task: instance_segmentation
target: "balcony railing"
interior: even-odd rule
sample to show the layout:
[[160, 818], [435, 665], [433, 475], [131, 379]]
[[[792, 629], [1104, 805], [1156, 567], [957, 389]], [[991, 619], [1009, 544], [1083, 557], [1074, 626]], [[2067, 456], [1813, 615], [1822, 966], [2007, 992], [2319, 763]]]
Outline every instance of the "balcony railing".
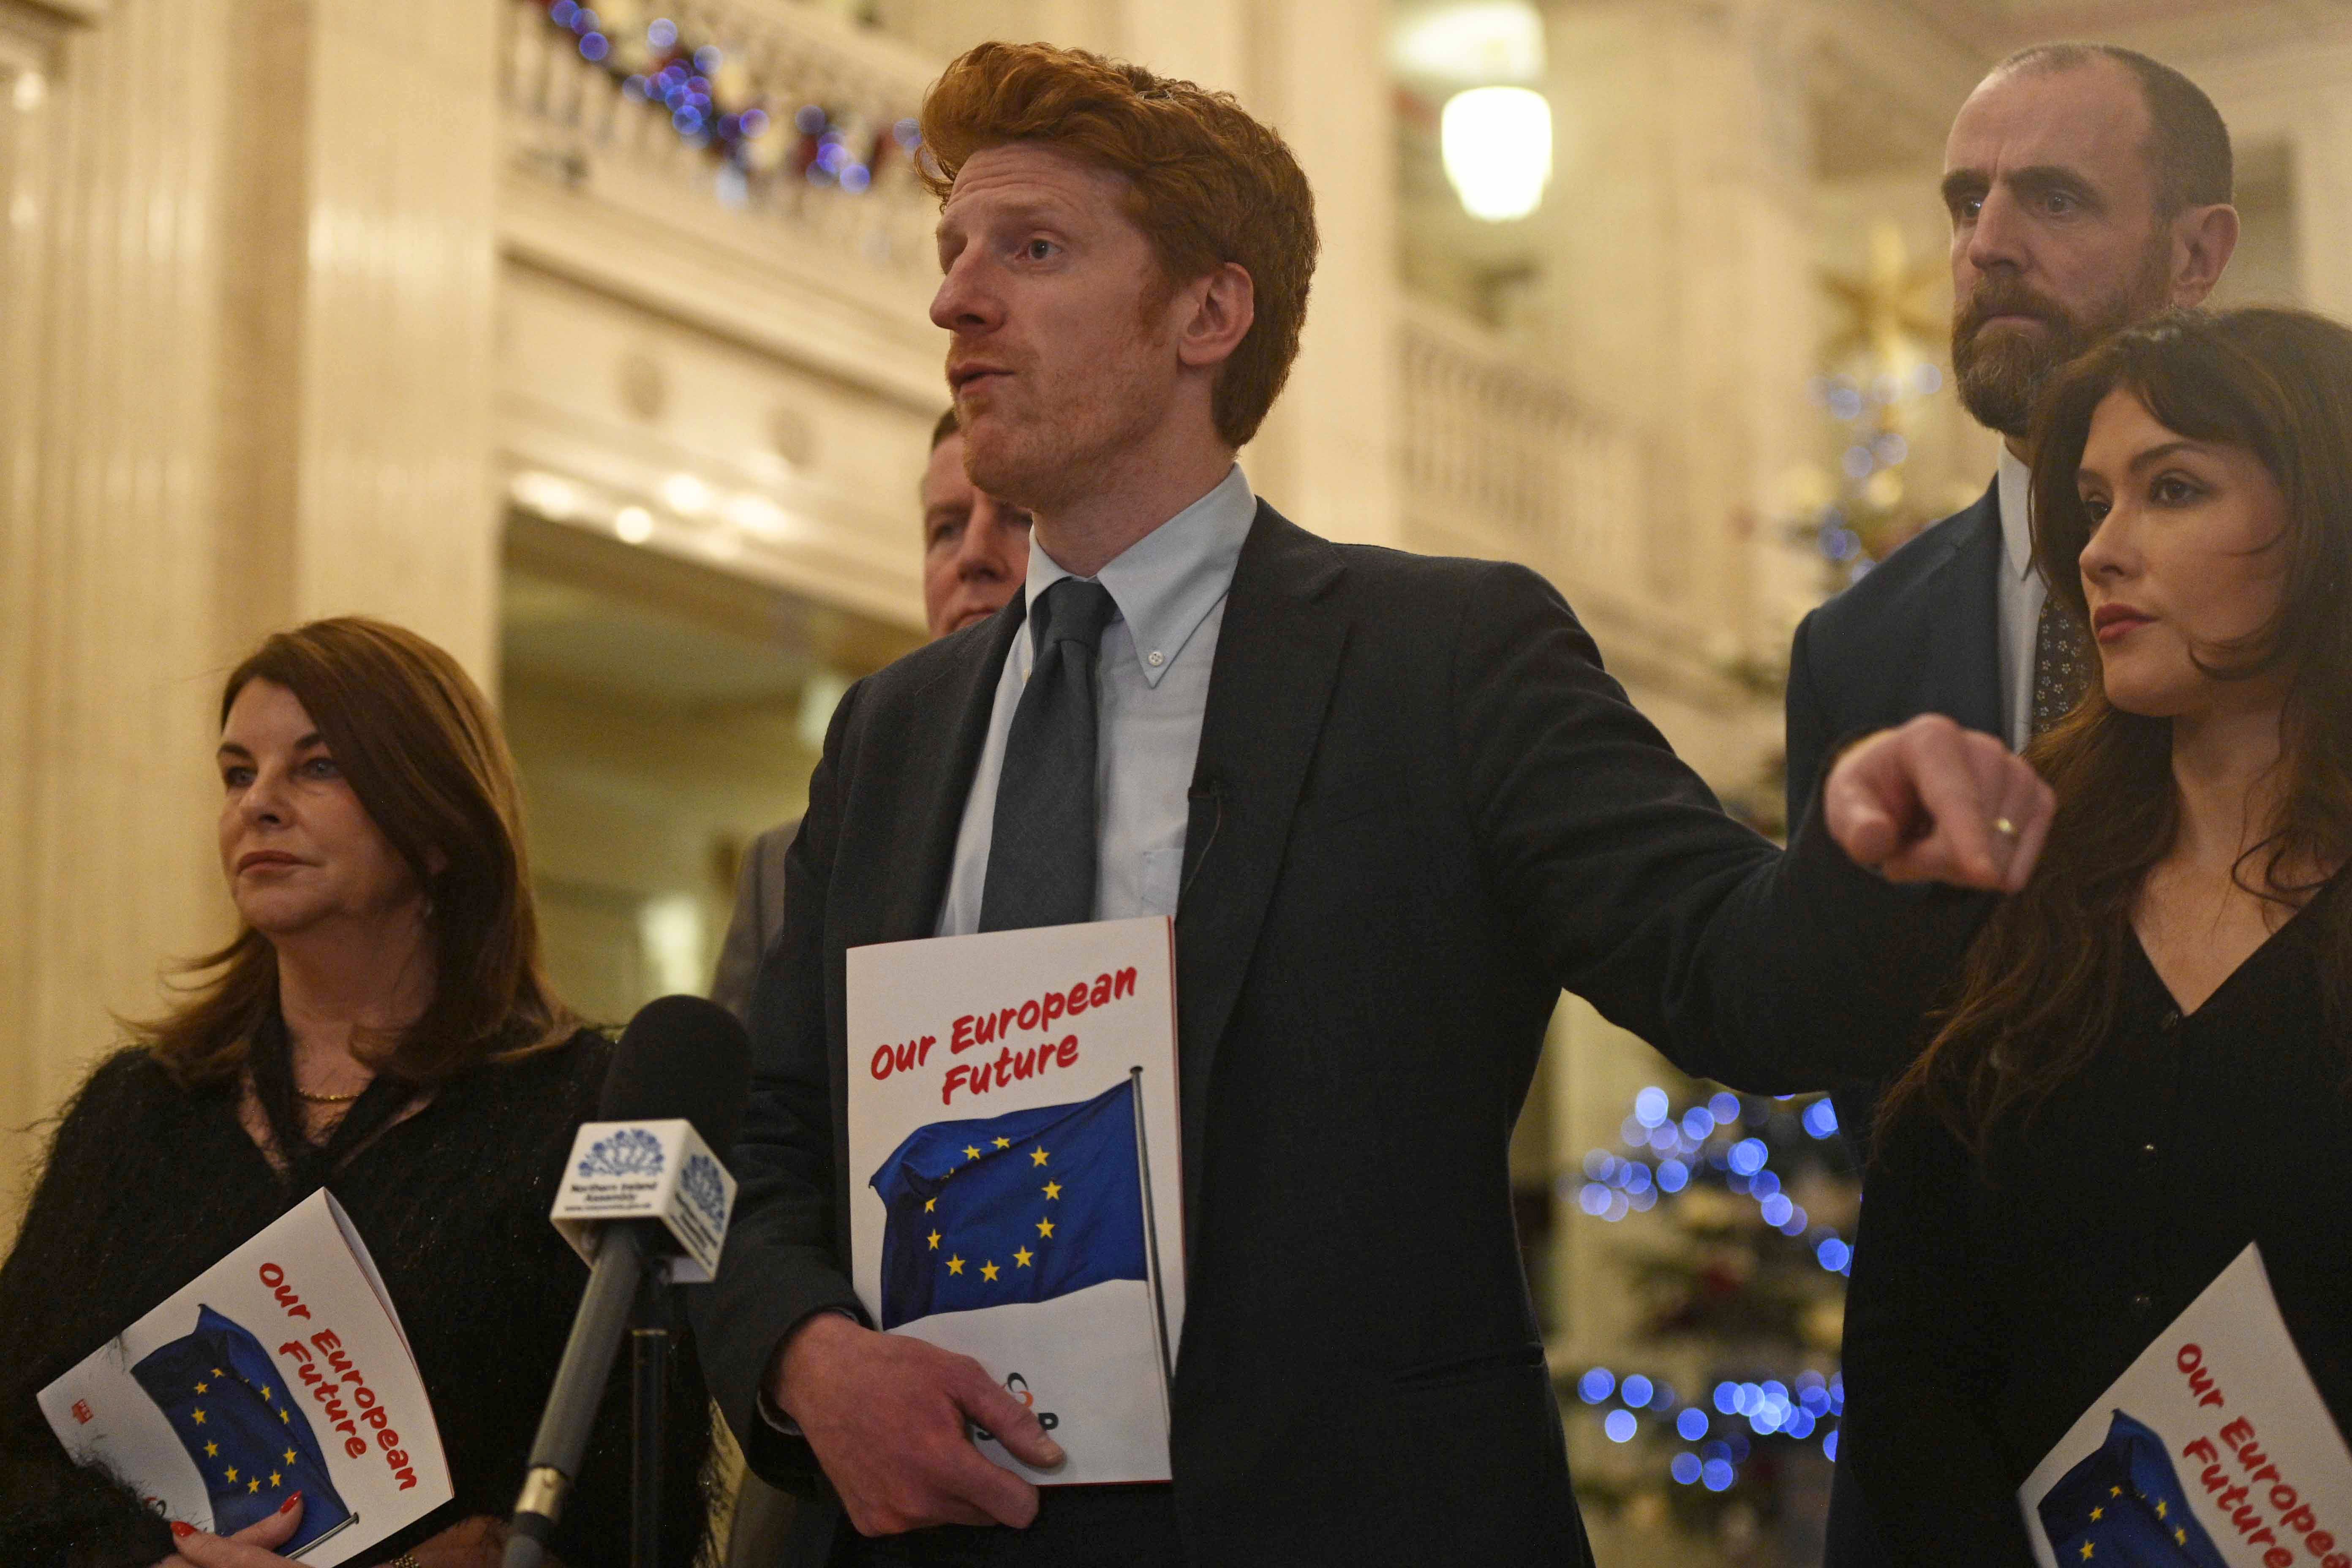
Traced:
[[568, 184], [593, 188], [653, 222], [670, 221], [705, 233], [730, 210], [751, 229], [732, 225], [733, 237], [757, 244], [761, 229], [797, 238], [835, 262], [912, 280], [932, 276], [936, 203], [918, 182], [912, 121], [937, 65], [903, 46], [788, 0], [665, 0], [658, 11], [635, 0], [613, 0], [599, 9], [541, 0], [508, 0], [502, 68], [509, 144], [522, 167]]
[[1636, 436], [1580, 404], [1562, 384], [1475, 328], [1423, 302], [1407, 301], [1398, 331], [1400, 463], [1412, 544], [1521, 561], [1560, 581], [1619, 594], [1645, 581], [1647, 460]]

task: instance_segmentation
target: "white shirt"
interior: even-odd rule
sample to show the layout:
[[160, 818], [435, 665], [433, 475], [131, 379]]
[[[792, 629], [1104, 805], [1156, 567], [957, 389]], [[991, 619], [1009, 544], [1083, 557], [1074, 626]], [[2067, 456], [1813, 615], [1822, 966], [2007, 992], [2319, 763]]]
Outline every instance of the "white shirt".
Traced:
[[2046, 584], [2034, 569], [2030, 516], [2031, 471], [2004, 444], [2000, 451], [1996, 497], [2002, 535], [2004, 568], [1998, 573], [1999, 663], [2004, 729], [2012, 750], [2021, 751], [2029, 738], [2038, 623], [2046, 597]]
[[[1188, 819], [1188, 800], [1223, 615], [1237, 559], [1256, 514], [1256, 499], [1237, 464], [1217, 486], [1105, 565], [1096, 578], [1111, 595], [1118, 612], [1103, 631], [1097, 656], [1097, 881], [1094, 919], [1106, 921], [1175, 913]], [[1010, 729], [1034, 658], [1032, 620], [1017, 637], [1000, 675], [986, 739], [964, 810], [937, 933], [960, 936], [978, 931], [1000, 781]], [[1024, 593], [1031, 610], [1046, 587], [1070, 574], [1046, 554], [1033, 532]]]

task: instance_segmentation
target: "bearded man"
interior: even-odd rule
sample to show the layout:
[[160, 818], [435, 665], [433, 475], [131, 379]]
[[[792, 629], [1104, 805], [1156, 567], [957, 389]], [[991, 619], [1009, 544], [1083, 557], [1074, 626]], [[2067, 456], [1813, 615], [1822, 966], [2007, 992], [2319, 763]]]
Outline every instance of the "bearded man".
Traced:
[[[2096, 666], [2085, 637], [2047, 594], [2032, 563], [2026, 444], [2038, 392], [2059, 367], [2125, 326], [2205, 300], [2226, 266], [2238, 237], [2228, 130], [2209, 98], [2181, 73], [2133, 51], [2101, 45], [2057, 44], [2029, 47], [1997, 65], [1961, 107], [1948, 135], [1942, 189], [1952, 224], [1953, 363], [1960, 397], [1974, 418], [2004, 437], [1994, 482], [1974, 505], [1929, 527], [1849, 589], [1809, 615], [1795, 632], [1787, 698], [1787, 786], [1792, 823], [1803, 813], [1837, 738], [1937, 712], [2023, 747], [2075, 703]], [[1826, 1568], [1857, 1568], [1884, 1561], [1844, 1465], [1865, 1433], [1842, 1430]], [[1857, 1149], [1865, 1148], [1875, 1085], [1853, 1085], [1834, 1095], [1838, 1117]]]

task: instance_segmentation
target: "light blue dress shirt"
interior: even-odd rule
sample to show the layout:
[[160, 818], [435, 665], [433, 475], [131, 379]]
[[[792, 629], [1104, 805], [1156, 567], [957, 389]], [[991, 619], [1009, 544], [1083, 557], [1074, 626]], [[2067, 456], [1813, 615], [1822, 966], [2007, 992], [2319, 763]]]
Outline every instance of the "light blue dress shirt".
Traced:
[[[1096, 578], [1110, 594], [1118, 612], [1104, 629], [1097, 657], [1097, 878], [1094, 919], [1114, 920], [1175, 913], [1188, 819], [1188, 804], [1217, 640], [1237, 559], [1255, 516], [1256, 500], [1237, 464], [1215, 488], [1105, 565]], [[963, 935], [978, 931], [1000, 781], [1010, 729], [1034, 658], [1032, 620], [1016, 638], [1000, 676], [985, 742], [963, 814], [937, 934]], [[1024, 592], [1030, 608], [1052, 584], [1070, 574], [1046, 554], [1033, 532]]]

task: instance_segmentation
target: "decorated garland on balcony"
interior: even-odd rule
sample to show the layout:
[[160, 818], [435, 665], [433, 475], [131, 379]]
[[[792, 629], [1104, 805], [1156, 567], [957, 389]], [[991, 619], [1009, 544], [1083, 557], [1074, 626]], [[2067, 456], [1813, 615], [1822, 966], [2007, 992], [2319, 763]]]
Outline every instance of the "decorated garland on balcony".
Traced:
[[677, 22], [662, 16], [640, 24], [639, 0], [607, 0], [603, 11], [572, 0], [530, 0], [545, 12], [549, 26], [571, 37], [581, 58], [617, 80], [625, 98], [667, 116], [675, 134], [746, 177], [797, 176], [810, 184], [862, 195], [891, 170], [911, 171], [921, 136], [914, 118], [874, 125], [858, 114], [809, 102], [785, 111], [753, 82], [747, 68], [716, 41], [686, 36]]

